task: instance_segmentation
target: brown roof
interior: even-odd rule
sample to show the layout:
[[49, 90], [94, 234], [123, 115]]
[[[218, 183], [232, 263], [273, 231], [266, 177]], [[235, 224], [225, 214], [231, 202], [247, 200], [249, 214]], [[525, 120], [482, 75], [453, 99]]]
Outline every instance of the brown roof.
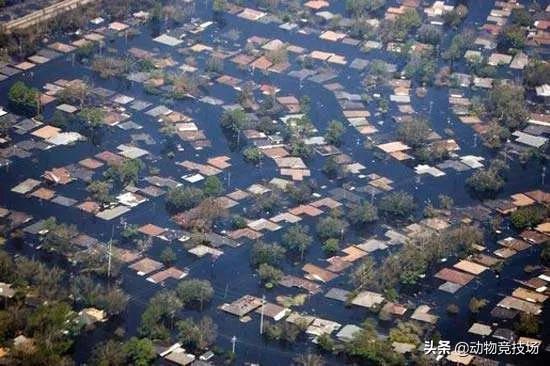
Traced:
[[86, 201], [77, 206], [77, 207], [82, 210], [89, 213], [95, 213], [99, 211], [100, 210], [100, 206], [98, 203], [91, 201]]
[[550, 203], [550, 193], [547, 193], [540, 190], [536, 190], [528, 192], [524, 193], [531, 198], [540, 203]]
[[181, 279], [186, 276], [187, 273], [178, 269], [175, 267], [171, 267], [167, 269], [159, 272], [155, 274], [146, 279], [154, 283], [161, 283], [165, 281], [170, 278], [178, 280]]
[[302, 270], [308, 273], [308, 275], [306, 275], [306, 278], [314, 280], [316, 280], [324, 282], [328, 282], [337, 277], [337, 274], [335, 274], [329, 271], [324, 269], [308, 263], [308, 264], [303, 265]]
[[150, 258], [146, 257], [131, 265], [128, 267], [138, 272], [138, 274], [143, 275], [147, 274], [160, 269], [163, 267], [163, 264]]
[[51, 200], [55, 195], [55, 191], [49, 189], [43, 188], [39, 188], [30, 195], [44, 200]]
[[259, 232], [253, 230], [249, 228], [243, 228], [241, 229], [235, 230], [228, 233], [228, 236], [232, 239], [239, 239], [243, 237], [244, 237], [248, 238], [252, 240], [259, 239], [263, 234]]
[[97, 160], [91, 158], [87, 158], [80, 161], [79, 162], [80, 165], [86, 168], [91, 169], [96, 169], [102, 167], [104, 164], [101, 162]]
[[104, 151], [95, 155], [96, 158], [105, 162], [110, 165], [119, 165], [124, 161], [123, 157], [119, 155], [109, 151]]
[[55, 168], [50, 171], [45, 171], [44, 176], [45, 179], [51, 182], [58, 184], [66, 184], [72, 181], [73, 179], [70, 173], [67, 169], [63, 168]]
[[31, 135], [44, 139], [48, 139], [52, 137], [57, 136], [61, 131], [61, 129], [51, 126], [47, 125], [31, 133]]
[[324, 212], [323, 211], [313, 206], [307, 205], [300, 205], [288, 211], [292, 214], [298, 216], [305, 214], [309, 216], [316, 216], [320, 215]]
[[475, 278], [474, 276], [463, 272], [458, 271], [448, 268], [444, 268], [436, 273], [435, 277], [442, 280], [463, 285], [465, 285]]
[[162, 228], [152, 224], [147, 224], [143, 226], [141, 226], [138, 230], [138, 231], [146, 235], [151, 236], [158, 236], [164, 233], [166, 230]]
[[549, 240], [550, 240], [550, 237], [542, 233], [532, 230], [524, 230], [524, 231], [520, 233], [520, 237], [529, 242], [535, 244], [541, 244]]
[[264, 56], [262, 56], [260, 57], [250, 64], [250, 66], [263, 70], [266, 70], [274, 64], [270, 61]]

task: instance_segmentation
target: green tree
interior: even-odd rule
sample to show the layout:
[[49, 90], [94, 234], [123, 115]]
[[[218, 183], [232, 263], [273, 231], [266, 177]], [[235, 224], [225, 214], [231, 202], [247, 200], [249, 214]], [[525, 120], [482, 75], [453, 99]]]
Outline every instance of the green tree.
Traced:
[[205, 180], [205, 182], [203, 190], [205, 195], [208, 196], [217, 196], [224, 192], [222, 181], [221, 183], [220, 179], [216, 176], [208, 176]]
[[376, 206], [368, 202], [363, 202], [360, 204], [352, 207], [349, 213], [349, 218], [351, 223], [355, 225], [364, 225], [375, 222], [378, 218], [378, 210]]
[[518, 321], [514, 325], [514, 327], [518, 333], [528, 336], [533, 336], [539, 334], [539, 320], [536, 315], [521, 312]]
[[514, 130], [523, 126], [528, 119], [529, 113], [526, 107], [524, 99], [524, 91], [522, 87], [518, 86], [503, 84], [495, 86], [489, 93], [486, 103], [486, 108], [490, 115], [492, 117], [499, 121], [502, 125], [510, 129]]
[[146, 366], [151, 365], [156, 356], [155, 348], [151, 340], [146, 338], [141, 338], [133, 337], [123, 345], [123, 351], [127, 356], [128, 361], [130, 361], [132, 365], [139, 366]]
[[468, 9], [465, 5], [461, 4], [460, 4], [454, 8], [450, 11], [443, 13], [443, 17], [445, 24], [454, 28], [458, 27], [466, 17], [468, 13]]
[[246, 160], [252, 163], [256, 164], [260, 162], [262, 158], [262, 153], [259, 148], [258, 148], [254, 146], [250, 147], [247, 147], [247, 148], [243, 150], [243, 155]]
[[211, 284], [208, 280], [192, 279], [188, 279], [190, 280], [181, 281], [178, 285], [176, 289], [177, 296], [182, 302], [185, 306], [195, 303], [199, 303], [202, 311], [203, 304], [209, 302], [212, 298], [214, 294], [214, 290]]
[[103, 174], [106, 178], [114, 181], [124, 186], [136, 183], [139, 177], [139, 173], [140, 173], [144, 166], [143, 162], [139, 159], [128, 159], [117, 165], [112, 166]]
[[166, 198], [166, 206], [168, 210], [173, 213], [177, 212], [181, 212], [189, 209], [196, 206], [203, 200], [204, 196], [203, 191], [197, 188], [191, 187], [177, 187], [168, 191]]
[[329, 123], [325, 136], [324, 136], [327, 143], [332, 144], [337, 146], [340, 145], [342, 137], [345, 131], [345, 128], [341, 121], [333, 120]]
[[283, 247], [277, 244], [271, 244], [261, 241], [256, 241], [252, 246], [250, 253], [250, 261], [253, 266], [257, 267], [262, 264], [268, 264], [274, 266], [278, 264], [284, 258], [285, 250]]
[[98, 127], [103, 123], [105, 116], [105, 112], [102, 108], [96, 107], [88, 107], [83, 109], [78, 113], [78, 117], [83, 121], [87, 123], [90, 127], [94, 128]]
[[224, 112], [221, 118], [221, 123], [222, 127], [232, 130], [234, 133], [238, 133], [243, 130], [247, 128], [250, 124], [248, 116], [242, 108], [238, 108], [236, 109], [228, 110]]
[[413, 196], [406, 192], [402, 191], [396, 191], [388, 194], [382, 198], [380, 203], [379, 208], [383, 213], [388, 215], [400, 217], [405, 217], [411, 214], [414, 210], [416, 206], [414, 200]]
[[505, 182], [502, 176], [502, 169], [500, 169], [495, 166], [491, 166], [487, 169], [483, 168], [479, 169], [466, 180], [466, 184], [476, 193], [484, 195], [493, 194], [499, 191], [504, 186]]
[[322, 247], [323, 251], [328, 255], [336, 253], [339, 249], [339, 243], [338, 239], [331, 238], [326, 240]]
[[262, 263], [264, 264], [260, 264], [257, 270], [258, 275], [261, 281], [265, 283], [270, 283], [275, 286], [283, 276], [285, 274], [281, 270], [268, 264]]
[[351, 282], [357, 290], [363, 290], [370, 287], [378, 287], [375, 264], [371, 257], [366, 256], [362, 259], [357, 267], [352, 271], [350, 276]]
[[525, 48], [526, 35], [526, 31], [518, 26], [511, 26], [504, 29], [500, 34], [498, 42], [501, 48], [506, 50], [510, 48], [521, 49]]
[[473, 297], [470, 300], [470, 301], [468, 306], [471, 313], [475, 314], [479, 313], [480, 310], [488, 304], [488, 302], [486, 299]]
[[93, 349], [90, 360], [90, 364], [94, 366], [122, 366], [127, 365], [127, 354], [126, 354], [123, 346], [119, 341], [110, 340], [99, 344]]
[[300, 255], [302, 261], [306, 250], [312, 243], [312, 239], [307, 228], [299, 224], [294, 224], [288, 228], [286, 232], [283, 234], [282, 238], [283, 246], [284, 244], [289, 250], [298, 251]]
[[39, 98], [40, 95], [38, 90], [26, 85], [23, 81], [18, 81], [10, 87], [8, 94], [8, 98], [9, 102], [21, 107], [32, 110], [36, 114], [39, 110], [40, 103]]
[[185, 345], [189, 345], [200, 350], [206, 349], [215, 342], [217, 335], [217, 326], [210, 317], [203, 317], [197, 323], [191, 318], [182, 320], [177, 323], [177, 327], [179, 332], [179, 336], [181, 340]]
[[348, 225], [344, 220], [334, 217], [328, 216], [330, 217], [321, 218], [316, 226], [317, 235], [322, 239], [339, 238], [342, 236]]
[[534, 205], [529, 206], [525, 206], [519, 208], [510, 215], [510, 220], [516, 229], [520, 230], [526, 228], [535, 226], [542, 222], [549, 215], [549, 210], [542, 206]]
[[404, 122], [400, 124], [397, 130], [398, 135], [403, 142], [409, 145], [414, 148], [420, 146], [426, 142], [431, 132], [431, 129], [428, 122], [425, 118], [414, 118], [409, 122]]
[[170, 247], [167, 247], [161, 252], [160, 257], [161, 260], [164, 264], [169, 265], [176, 261], [177, 259], [177, 255], [174, 250]]
[[102, 204], [107, 204], [114, 200], [110, 193], [111, 188], [112, 188], [111, 184], [106, 181], [97, 180], [97, 181], [94, 180], [88, 184], [87, 189], [88, 193], [90, 193], [92, 199]]

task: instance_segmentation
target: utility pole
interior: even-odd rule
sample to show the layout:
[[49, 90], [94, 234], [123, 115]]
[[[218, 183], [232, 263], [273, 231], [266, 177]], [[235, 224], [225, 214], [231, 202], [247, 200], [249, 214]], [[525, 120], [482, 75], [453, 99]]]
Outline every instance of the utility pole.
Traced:
[[114, 232], [114, 226], [112, 226], [112, 232], [111, 237], [109, 241], [108, 252], [108, 273], [107, 271], [108, 282], [110, 282], [111, 273], [112, 257], [112, 243]]
[[237, 339], [236, 336], [234, 336], [231, 338], [232, 346], [232, 353], [235, 354], [235, 348]]
[[263, 295], [262, 298], [261, 312], [260, 327], [260, 335], [264, 334], [263, 333], [264, 315], [265, 296], [266, 295]]

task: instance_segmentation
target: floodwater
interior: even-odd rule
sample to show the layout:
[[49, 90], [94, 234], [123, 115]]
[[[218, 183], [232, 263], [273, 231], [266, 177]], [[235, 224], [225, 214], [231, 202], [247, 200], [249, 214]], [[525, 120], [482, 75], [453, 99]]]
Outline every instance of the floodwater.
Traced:
[[[184, 151], [176, 151], [174, 160], [162, 155], [164, 144], [155, 120], [141, 112], [134, 112], [132, 120], [144, 127], [136, 133], [148, 133], [158, 142], [154, 145], [138, 145], [155, 155], [154, 160], [146, 159], [146, 164], [160, 168], [160, 176], [178, 179], [184, 172], [173, 164], [177, 161], [191, 160], [203, 163], [211, 156], [226, 155], [231, 157], [231, 175], [229, 191], [278, 176], [275, 164], [267, 159], [256, 169], [244, 161], [239, 149], [230, 149], [226, 136], [218, 124], [223, 108], [191, 100], [166, 101], [160, 97], [145, 93], [140, 84], [126, 81], [100, 79], [85, 66], [67, 56], [55, 60], [0, 83], [0, 94], [5, 100], [10, 86], [18, 79], [39, 88], [58, 79], [84, 78], [99, 86], [158, 105], [163, 104], [172, 109], [192, 116], [211, 142], [213, 147], [198, 151], [183, 142]], [[233, 301], [245, 294], [265, 295], [268, 301], [275, 302], [275, 296], [301, 293], [296, 289], [277, 288], [267, 291], [260, 285], [249, 264], [249, 245], [233, 248], [223, 248], [225, 253], [215, 263], [206, 257], [199, 259], [189, 254], [179, 245], [171, 244], [178, 254], [177, 267], [190, 269], [189, 278], [210, 279], [215, 290], [214, 300], [200, 314], [212, 316], [218, 326], [219, 335], [216, 344], [229, 351], [232, 337], [237, 336], [237, 363], [254, 362], [264, 365], [286, 365], [297, 354], [316, 350], [303, 334], [295, 344], [287, 345], [263, 341], [259, 335], [259, 317], [254, 314], [251, 322], [244, 324], [237, 318], [216, 309], [221, 303]], [[76, 224], [79, 230], [104, 242], [108, 241], [114, 226], [115, 240], [119, 239], [120, 221], [107, 222], [52, 203], [27, 198], [10, 192], [10, 188], [26, 178], [38, 178], [45, 169], [67, 165], [106, 150], [116, 151], [116, 145], [130, 142], [130, 132], [114, 127], [104, 127], [100, 147], [88, 142], [35, 153], [31, 159], [15, 159], [11, 167], [0, 169], [0, 205], [28, 213], [36, 219], [54, 216], [61, 222]], [[508, 259], [499, 279], [492, 273], [486, 273], [453, 295], [438, 291], [432, 280], [427, 280], [413, 292], [403, 296], [414, 304], [429, 304], [440, 317], [437, 327], [444, 339], [455, 341], [463, 340], [470, 325], [467, 304], [472, 295], [484, 296], [491, 304], [478, 315], [479, 320], [491, 323], [489, 312], [500, 297], [511, 292], [515, 285], [514, 279], [525, 279], [530, 275], [523, 273], [524, 265], [532, 262], [539, 249], [533, 248]], [[456, 206], [468, 206], [478, 201], [465, 190], [464, 181], [472, 172], [458, 173], [447, 169], [445, 177], [416, 176], [411, 166], [392, 159], [380, 160], [363, 147], [364, 137], [348, 126], [341, 149], [366, 167], [366, 174], [375, 173], [393, 179], [395, 188], [413, 193], [421, 211], [424, 202], [436, 202], [439, 194], [452, 196]], [[255, 23], [226, 14], [223, 25], [217, 24], [200, 35], [201, 43], [218, 44], [236, 51], [247, 38], [254, 35], [279, 39], [302, 47], [344, 54], [348, 61], [358, 57], [368, 59], [381, 59], [402, 67], [406, 60], [383, 51], [361, 52], [352, 46], [322, 41], [315, 35], [304, 35], [279, 29], [276, 24]], [[123, 327], [128, 337], [136, 334], [140, 316], [150, 299], [161, 287], [148, 282], [131, 271], [122, 269], [122, 287], [132, 297], [124, 315], [79, 336], [74, 347], [74, 357], [78, 365], [87, 361], [93, 345], [111, 336], [117, 327]], [[319, 84], [306, 80], [302, 82], [285, 74], [265, 75], [258, 71], [242, 70], [225, 61], [223, 73], [245, 80], [276, 85], [281, 91], [279, 95], [309, 96], [312, 102], [311, 119], [319, 131], [323, 131], [332, 119], [345, 120], [334, 96]], [[475, 141], [473, 129], [458, 121], [448, 106], [448, 88], [431, 87], [425, 98], [410, 97], [415, 111], [429, 116], [433, 129], [444, 137], [446, 129], [452, 129], [462, 155], [481, 155], [489, 162], [496, 154]], [[342, 303], [324, 298], [321, 293], [309, 298], [305, 305], [295, 309], [345, 324], [361, 324], [366, 318], [376, 316], [364, 309], [344, 307]], [[504, 197], [517, 192], [550, 187], [541, 187], [541, 167], [536, 162], [525, 167], [509, 160], [510, 169], [506, 186], [499, 196]], [[152, 223], [162, 227], [175, 228], [164, 208], [163, 197], [150, 200], [123, 216], [128, 224]], [[130, 46], [169, 54], [181, 64], [184, 58], [172, 48], [153, 42], [150, 27], [142, 26], [140, 35], [128, 39], [118, 38], [107, 46], [123, 54]], [[465, 26], [480, 26], [493, 6], [493, 1], [472, 2]], [[320, 170], [325, 159], [316, 155], [308, 164], [312, 172], [312, 179], [325, 188], [318, 191], [323, 194], [342, 183], [328, 180]], [[362, 94], [361, 75], [344, 68], [334, 68], [339, 72], [338, 81], [351, 93]], [[375, 107], [370, 104], [371, 120], [383, 134], [390, 134], [396, 126], [391, 117], [397, 113], [393, 104], [387, 116], [375, 116]], [[209, 94], [230, 104], [236, 102], [237, 92], [228, 86], [215, 84], [207, 89]], [[86, 197], [85, 183], [77, 180], [61, 189], [63, 195], [80, 200]], [[66, 263], [29, 247], [17, 248], [8, 244], [8, 249], [67, 267]], [[382, 232], [383, 227], [373, 227], [362, 232], [346, 234], [345, 243]], [[305, 259], [312, 263], [322, 263], [325, 257], [318, 244], [313, 244]], [[197, 6], [196, 15], [204, 20], [212, 19], [212, 12], [201, 2]], [[158, 259], [159, 253], [169, 244], [157, 240], [147, 255]], [[240, 31], [239, 45], [222, 37], [230, 28]], [[450, 301], [461, 306], [461, 313], [455, 316], [447, 316], [445, 309]], [[340, 276], [324, 289], [331, 287], [350, 288], [346, 276]], [[301, 266], [286, 262], [284, 271], [299, 276]], [[278, 241], [282, 231], [264, 234], [264, 241]], [[328, 364], [344, 364], [346, 360], [325, 354]], [[331, 5], [329, 11], [343, 13], [343, 1]], [[366, 185], [365, 181], [354, 176], [347, 179], [354, 186]], [[49, 104], [43, 113], [47, 120], [53, 114], [54, 106]], [[199, 316], [198, 311], [182, 310], [180, 316]], [[517, 359], [518, 364], [533, 364], [539, 360]], [[487, 237], [487, 246], [496, 248], [495, 238]], [[372, 91], [388, 94], [388, 88], [381, 86]], [[315, 220], [306, 219], [301, 222], [310, 225], [313, 233]], [[195, 57], [200, 65], [204, 64], [205, 55]], [[466, 66], [458, 62], [457, 71], [466, 71]], [[229, 185], [228, 174], [223, 173], [224, 184]], [[177, 282], [169, 282], [165, 288], [174, 288]], [[547, 326], [543, 335], [546, 340], [550, 339]], [[239, 213], [243, 205], [239, 205], [233, 213]], [[380, 332], [388, 332], [383, 323]], [[15, 141], [29, 138], [16, 136]], [[444, 45], [451, 40], [447, 34]], [[502, 77], [511, 77], [503, 72]]]

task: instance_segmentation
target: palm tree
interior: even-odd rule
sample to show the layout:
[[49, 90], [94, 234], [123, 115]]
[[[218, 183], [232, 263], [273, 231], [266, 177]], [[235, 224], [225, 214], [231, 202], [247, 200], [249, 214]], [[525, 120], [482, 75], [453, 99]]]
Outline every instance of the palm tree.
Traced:
[[325, 361], [322, 356], [316, 354], [308, 353], [306, 354], [302, 354], [294, 358], [294, 361], [295, 365], [300, 366], [323, 366], [325, 365]]

